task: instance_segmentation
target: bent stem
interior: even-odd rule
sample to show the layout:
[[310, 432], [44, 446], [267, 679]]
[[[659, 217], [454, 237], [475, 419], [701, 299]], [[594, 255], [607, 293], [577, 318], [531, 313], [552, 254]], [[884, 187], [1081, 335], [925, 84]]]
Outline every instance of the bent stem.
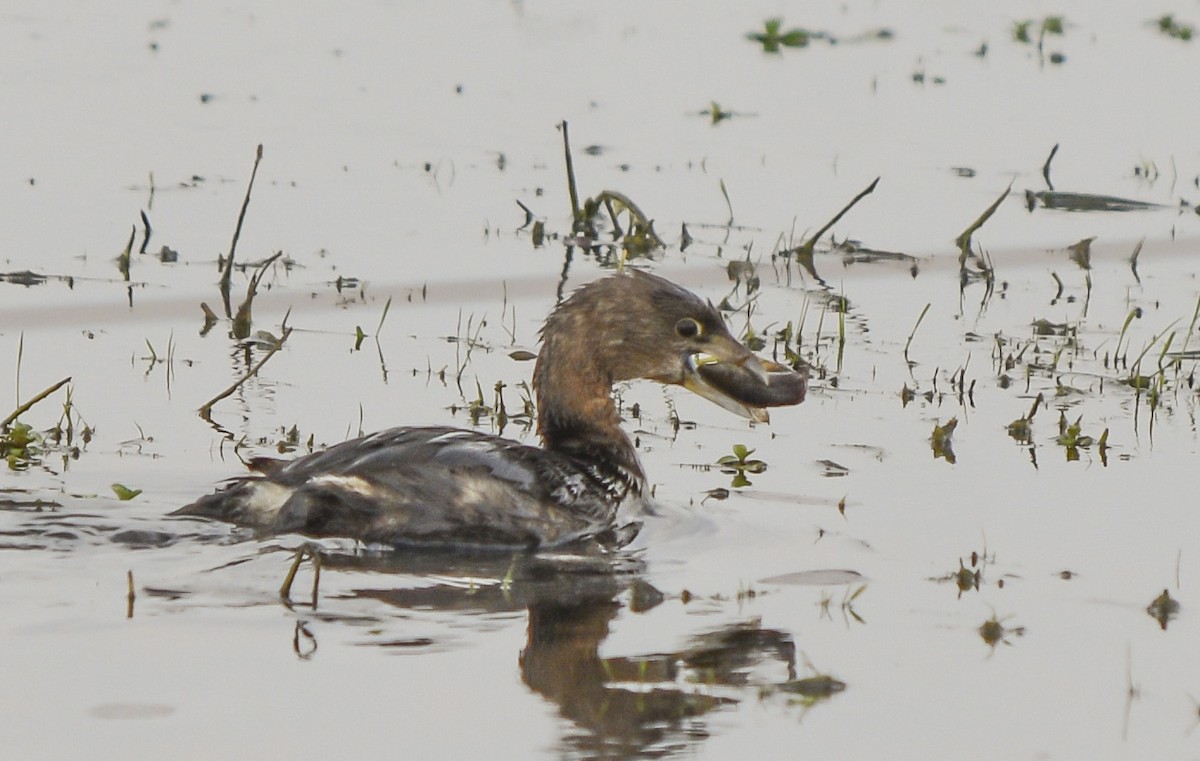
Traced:
[[71, 381], [71, 377], [68, 376], [44, 390], [27, 402], [21, 405], [4, 419], [0, 423], [0, 429], [3, 429], [16, 420], [24, 413], [38, 403], [46, 398]]

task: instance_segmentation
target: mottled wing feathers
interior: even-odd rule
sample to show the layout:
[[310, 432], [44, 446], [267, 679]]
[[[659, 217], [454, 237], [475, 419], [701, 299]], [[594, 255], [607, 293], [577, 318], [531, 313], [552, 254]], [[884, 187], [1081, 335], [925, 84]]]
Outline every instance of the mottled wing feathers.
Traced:
[[567, 544], [597, 535], [611, 527], [617, 505], [611, 502], [610, 491], [587, 465], [531, 446], [481, 433], [448, 428], [396, 428], [355, 440], [268, 470], [265, 477], [247, 477], [180, 510], [179, 514], [214, 517], [272, 533], [296, 532], [314, 536], [345, 536], [380, 544], [500, 548], [532, 548]]

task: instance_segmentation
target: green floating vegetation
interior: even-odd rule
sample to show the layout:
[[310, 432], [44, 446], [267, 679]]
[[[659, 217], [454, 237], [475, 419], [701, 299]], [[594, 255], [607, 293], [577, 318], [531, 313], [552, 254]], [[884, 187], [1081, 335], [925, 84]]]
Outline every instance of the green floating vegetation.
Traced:
[[[1064, 36], [1066, 24], [1062, 15], [1048, 15], [1040, 19], [1025, 19], [1014, 22], [1012, 29], [1013, 40], [1022, 44], [1041, 44], [1044, 38], [1049, 35], [1056, 36]], [[1033, 33], [1036, 28], [1036, 41]]]
[[762, 45], [764, 53], [779, 53], [782, 48], [803, 48], [808, 46], [812, 40], [825, 37], [825, 34], [796, 27], [787, 30], [783, 30], [783, 22], [781, 18], [773, 18], [765, 21], [763, 31], [747, 33], [747, 38]]
[[120, 501], [128, 501], [133, 499], [142, 493], [142, 489], [132, 489], [121, 483], [112, 483], [111, 488]]
[[1049, 36], [1061, 37], [1065, 35], [1066, 23], [1063, 16], [1057, 15], [1048, 15], [1040, 19], [1027, 19], [1015, 21], [1012, 28], [1012, 36], [1014, 41], [1020, 44], [1033, 46], [1038, 53], [1039, 61], [1059, 65], [1063, 64], [1066, 60], [1065, 54], [1057, 50], [1046, 52], [1044, 48], [1045, 39]]
[[[78, 450], [74, 447], [75, 419], [79, 417], [74, 408], [72, 397], [71, 377], [66, 377], [45, 389], [24, 403], [20, 403], [21, 391], [20, 385], [24, 348], [24, 333], [19, 336], [15, 366], [16, 372], [16, 393], [18, 405], [10, 414], [0, 420], [0, 456], [11, 470], [21, 470], [40, 463], [52, 447], [57, 447], [67, 456], [78, 456]], [[66, 385], [66, 397], [58, 424], [43, 434], [33, 429], [30, 425], [20, 422], [19, 418], [37, 404], [52, 395]], [[91, 439], [91, 429], [84, 423], [81, 433], [84, 444]]]
[[930, 440], [934, 458], [940, 458], [951, 464], [956, 464], [956, 458], [952, 444], [952, 435], [958, 423], [957, 418], [952, 418], [943, 425], [935, 425]]
[[795, 27], [784, 30], [782, 18], [773, 18], [765, 21], [761, 32], [751, 32], [746, 35], [748, 39], [762, 45], [764, 53], [779, 53], [782, 48], [804, 48], [815, 40], [824, 40], [830, 44], [866, 42], [892, 40], [895, 35], [893, 30], [885, 27], [873, 29], [845, 38], [838, 38], [827, 32], [816, 31]]
[[40, 459], [40, 446], [42, 442], [41, 436], [28, 425], [18, 422], [0, 432], [0, 455], [5, 461], [10, 470], [23, 470]]
[[1194, 35], [1195, 31], [1194, 25], [1177, 21], [1173, 14], [1166, 14], [1157, 19], [1156, 23], [1159, 31], [1169, 37], [1183, 41], [1190, 41]]
[[1087, 449], [1095, 445], [1101, 457], [1102, 464], [1107, 465], [1107, 443], [1109, 431], [1106, 427], [1098, 439], [1082, 432], [1082, 415], [1073, 423], [1068, 424], [1064, 413], [1060, 412], [1059, 431], [1056, 442], [1066, 450], [1066, 460], [1071, 461], [1077, 461], [1080, 457], [1080, 448]]
[[1007, 434], [1019, 443], [1026, 445], [1032, 444], [1032, 421], [1038, 409], [1044, 401], [1044, 395], [1040, 392], [1035, 399], [1027, 415], [1017, 419], [1007, 425]]
[[723, 472], [734, 476], [731, 485], [735, 488], [739, 488], [752, 485], [746, 476], [747, 473], [756, 474], [764, 472], [767, 468], [767, 463], [761, 460], [748, 458], [756, 450], [748, 448], [742, 444], [735, 444], [732, 448], [733, 454], [721, 457], [717, 462]]

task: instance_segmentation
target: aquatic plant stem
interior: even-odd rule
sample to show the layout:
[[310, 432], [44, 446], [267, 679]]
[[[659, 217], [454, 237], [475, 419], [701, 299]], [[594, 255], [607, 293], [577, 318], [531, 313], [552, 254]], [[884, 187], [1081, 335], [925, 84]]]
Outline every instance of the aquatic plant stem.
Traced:
[[984, 212], [956, 238], [955, 242], [960, 251], [960, 267], [964, 265], [970, 252], [973, 234], [983, 226], [1010, 194], [1014, 180], [1006, 188]]
[[1042, 172], [1044, 180], [1049, 190], [1053, 191], [1054, 187], [1050, 175], [1051, 164], [1055, 156], [1059, 149], [1060, 145], [1056, 143], [1051, 150], [1042, 168]]
[[573, 225], [578, 225], [581, 218], [581, 213], [570, 145], [568, 123], [564, 119], [560, 124], [563, 136], [563, 142], [569, 194], [572, 210]]
[[43, 391], [27, 402], [21, 405], [15, 410], [10, 415], [0, 422], [0, 429], [4, 428], [19, 418], [19, 416], [27, 411], [39, 402], [43, 400], [71, 381], [71, 377], [68, 376]]
[[231, 395], [245, 382], [256, 375], [265, 364], [269, 360], [281, 349], [293, 329], [285, 325], [278, 341], [263, 357], [240, 378], [234, 383], [211, 399], [199, 408], [198, 412], [201, 418], [211, 423], [211, 409], [215, 404]]
[[931, 306], [931, 303], [927, 303], [918, 317], [915, 324], [906, 341], [903, 355], [906, 361], [911, 367], [912, 363], [909, 359], [909, 349], [916, 332]]
[[858, 203], [865, 197], [873, 192], [881, 178], [877, 177], [870, 185], [860, 192], [831, 219], [804, 243], [794, 251], [799, 255], [812, 255], [815, 245], [824, 234]]
[[257, 171], [259, 165], [263, 156], [263, 144], [257, 146], [256, 156], [251, 175], [241, 209], [237, 220], [230, 247], [221, 279], [220, 285], [226, 317], [231, 318], [230, 292], [232, 272], [236, 247], [244, 221]]
[[15, 401], [18, 406], [20, 405], [20, 383], [21, 369], [23, 357], [23, 345], [24, 335], [23, 331], [19, 335], [18, 348], [15, 372], [15, 392], [16, 396]]

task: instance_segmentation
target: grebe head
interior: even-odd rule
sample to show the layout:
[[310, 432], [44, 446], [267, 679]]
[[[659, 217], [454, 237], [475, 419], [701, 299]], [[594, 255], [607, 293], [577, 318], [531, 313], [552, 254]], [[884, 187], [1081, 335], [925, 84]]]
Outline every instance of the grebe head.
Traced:
[[766, 365], [730, 333], [722, 316], [712, 304], [668, 280], [636, 269], [595, 281], [579, 289], [550, 315], [543, 330], [543, 347], [535, 374], [535, 385], [546, 385], [547, 368], [567, 363], [610, 386], [615, 381], [644, 378], [666, 384], [681, 385], [735, 413], [763, 422], [767, 417], [763, 407], [797, 403], [804, 397], [802, 388], [797, 399], [794, 384], [776, 380], [786, 374], [802, 378], [783, 367]]

